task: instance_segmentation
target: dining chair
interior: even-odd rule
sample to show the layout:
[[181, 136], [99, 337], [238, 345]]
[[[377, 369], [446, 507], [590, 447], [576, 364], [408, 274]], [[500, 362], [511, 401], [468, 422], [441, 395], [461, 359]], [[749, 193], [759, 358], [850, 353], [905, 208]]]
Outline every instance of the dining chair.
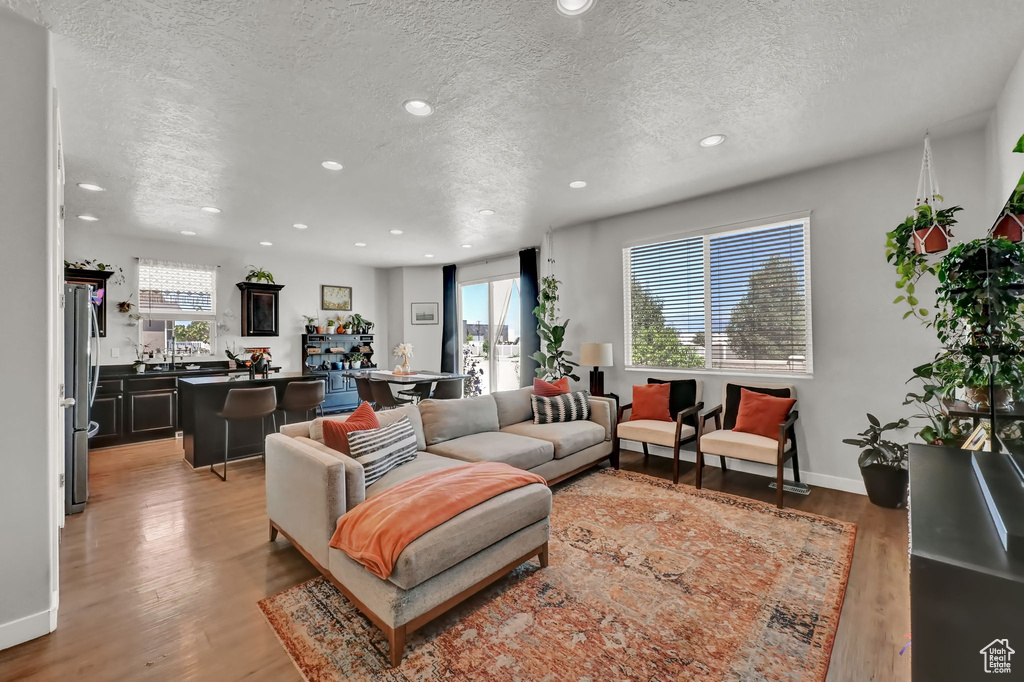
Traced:
[[407, 397], [411, 399], [415, 402], [430, 398], [431, 394], [432, 381], [428, 381], [424, 382], [418, 383], [411, 388], [405, 390], [399, 391], [399, 396]]
[[444, 400], [447, 399], [460, 399], [464, 397], [463, 378], [455, 378], [453, 379], [443, 379], [438, 381], [434, 390], [430, 397], [434, 399]]
[[357, 394], [360, 402], [369, 402], [373, 407], [375, 400], [372, 390], [370, 380], [367, 375], [363, 374], [354, 376], [357, 390]]
[[413, 401], [396, 397], [391, 390], [390, 384], [386, 381], [369, 379], [369, 381], [376, 409], [390, 409], [411, 404]]

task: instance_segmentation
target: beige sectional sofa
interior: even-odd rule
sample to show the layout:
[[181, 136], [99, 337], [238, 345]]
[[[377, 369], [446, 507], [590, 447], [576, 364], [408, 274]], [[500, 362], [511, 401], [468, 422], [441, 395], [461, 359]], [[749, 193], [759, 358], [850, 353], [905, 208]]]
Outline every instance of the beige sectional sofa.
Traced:
[[271, 540], [281, 531], [300, 551], [388, 636], [392, 665], [400, 663], [406, 635], [535, 556], [546, 567], [551, 495], [548, 487], [534, 483], [502, 494], [455, 517], [416, 539], [405, 548], [388, 580], [380, 579], [342, 552], [328, 546], [338, 518], [348, 510], [387, 489], [425, 473], [477, 461], [501, 461], [535, 472], [554, 483], [612, 455], [613, 402], [602, 398], [591, 398], [592, 420], [539, 426], [533, 424], [528, 389], [463, 400], [431, 401], [377, 413], [382, 426], [408, 416], [417, 435], [418, 458], [391, 471], [370, 486], [365, 488], [361, 463], [323, 444], [322, 420], [287, 425], [266, 439], [266, 488]]

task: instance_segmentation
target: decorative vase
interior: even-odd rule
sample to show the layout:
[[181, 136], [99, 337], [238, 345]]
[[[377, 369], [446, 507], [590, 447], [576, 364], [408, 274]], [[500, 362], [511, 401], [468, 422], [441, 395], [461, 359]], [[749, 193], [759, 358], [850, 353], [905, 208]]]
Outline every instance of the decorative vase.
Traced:
[[879, 464], [873, 464], [866, 467], [861, 467], [862, 476], [869, 499], [874, 504], [881, 507], [894, 509], [901, 508], [906, 505], [909, 474], [908, 470]]
[[307, 335], [317, 333], [317, 327], [314, 325], [307, 325], [306, 324], [305, 329]]
[[401, 368], [403, 374], [410, 374], [411, 372], [410, 366], [408, 360], [408, 356], [403, 356], [403, 362]]
[[317, 326], [315, 327], [317, 335], [318, 334], [323, 334], [324, 332], [324, 327], [322, 326]]

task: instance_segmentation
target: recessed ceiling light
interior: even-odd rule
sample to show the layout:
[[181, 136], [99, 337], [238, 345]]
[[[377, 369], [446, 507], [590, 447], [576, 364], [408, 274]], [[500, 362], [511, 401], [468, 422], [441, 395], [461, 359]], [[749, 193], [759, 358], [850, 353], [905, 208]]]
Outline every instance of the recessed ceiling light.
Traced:
[[418, 116], [428, 116], [433, 113], [433, 109], [430, 104], [422, 100], [407, 100], [403, 105], [408, 113]]
[[179, 232], [183, 235], [188, 236], [194, 236], [197, 234], [195, 231], [189, 230], [182, 230]]
[[98, 185], [90, 183], [78, 183], [77, 186], [85, 190], [92, 191], [105, 191], [105, 189]]
[[593, 0], [556, 0], [556, 9], [562, 14], [568, 16], [577, 16], [589, 10], [593, 4]]
[[273, 243], [268, 241], [262, 241], [258, 243], [262, 246], [264, 246], [268, 247], [273, 245]]
[[81, 220], [89, 222], [93, 222], [98, 221], [98, 218], [94, 216], [90, 215], [78, 215], [77, 217]]
[[472, 248], [472, 245], [470, 244], [462, 244], [461, 246], [462, 248], [467, 249]]
[[427, 258], [434, 258], [434, 254], [424, 254], [424, 257]]
[[321, 165], [326, 169], [335, 171], [342, 170], [343, 166], [341, 163], [334, 161], [329, 160], [327, 161], [323, 161]]
[[720, 145], [726, 140], [726, 136], [723, 134], [715, 134], [706, 137], [700, 140], [700, 145], [703, 147], [712, 147]]
[[494, 213], [496, 212], [492, 209], [482, 209], [477, 212], [481, 215], [488, 216], [495, 214]]
[[200, 209], [208, 213], [217, 214], [221, 213], [221, 209], [213, 206], [204, 206]]
[[356, 242], [355, 241], [354, 246], [359, 247], [365, 247], [368, 245], [364, 242]]
[[580, 188], [584, 188], [587, 186], [587, 182], [580, 180], [576, 180], [578, 181], [573, 181], [569, 183], [569, 187], [576, 189]]
[[300, 223], [296, 223], [292, 225], [294, 228], [302, 230], [308, 229], [308, 225]]
[[390, 229], [390, 234], [395, 235], [399, 235], [403, 234], [403, 230], [399, 229], [392, 229], [391, 231]]

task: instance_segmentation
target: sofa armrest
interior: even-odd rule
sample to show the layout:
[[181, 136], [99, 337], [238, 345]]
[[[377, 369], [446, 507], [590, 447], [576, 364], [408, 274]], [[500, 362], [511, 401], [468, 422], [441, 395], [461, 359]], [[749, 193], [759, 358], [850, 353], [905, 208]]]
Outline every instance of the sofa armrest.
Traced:
[[605, 431], [605, 440], [610, 441], [613, 437], [615, 430], [616, 423], [615, 406], [615, 401], [609, 398], [594, 396], [589, 396], [588, 400], [591, 410], [590, 421], [594, 422], [604, 427]]
[[345, 465], [341, 460], [281, 434], [270, 434], [266, 440], [266, 502], [269, 519], [323, 566], [328, 564], [328, 543], [335, 530], [338, 518], [346, 512]]

